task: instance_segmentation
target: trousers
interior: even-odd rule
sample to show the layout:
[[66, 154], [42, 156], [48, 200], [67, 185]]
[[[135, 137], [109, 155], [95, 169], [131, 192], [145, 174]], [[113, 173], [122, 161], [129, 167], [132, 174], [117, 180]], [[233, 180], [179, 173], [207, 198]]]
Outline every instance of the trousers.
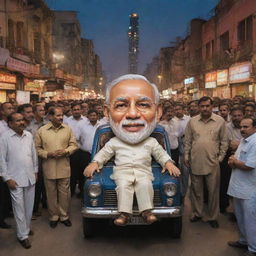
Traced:
[[249, 199], [243, 199], [233, 198], [234, 209], [240, 234], [240, 242], [243, 244], [247, 244], [248, 246], [248, 250], [252, 252], [256, 253], [256, 193], [254, 193], [252, 197]]
[[116, 188], [118, 203], [118, 211], [121, 212], [125, 212], [131, 214], [132, 214], [133, 210], [133, 204], [134, 192], [136, 195], [139, 211], [142, 212], [153, 208], [153, 200], [154, 192], [152, 182], [150, 179], [145, 178], [137, 180], [135, 178], [134, 181], [128, 181], [124, 179], [115, 179], [115, 182], [117, 186]]
[[70, 192], [70, 178], [56, 179], [46, 179], [45, 177], [44, 181], [46, 190], [47, 198], [48, 211], [50, 215], [50, 221], [58, 221], [59, 219], [62, 221], [66, 220], [69, 218], [69, 214], [70, 198], [71, 197]]
[[12, 204], [14, 216], [16, 224], [17, 237], [19, 240], [23, 240], [27, 238], [28, 238], [28, 234], [30, 230], [30, 226], [33, 209], [34, 201], [35, 189], [35, 185], [30, 185], [32, 186], [24, 187], [18, 187], [14, 190], [10, 190]]
[[[192, 216], [203, 217], [204, 217], [204, 221], [206, 221], [217, 220], [219, 213], [219, 196], [220, 172], [218, 168], [217, 170], [207, 175], [195, 175], [191, 173], [190, 175], [191, 179], [191, 188], [190, 195], [192, 211]], [[204, 212], [204, 180], [205, 182], [208, 194], [208, 203], [206, 212]]]

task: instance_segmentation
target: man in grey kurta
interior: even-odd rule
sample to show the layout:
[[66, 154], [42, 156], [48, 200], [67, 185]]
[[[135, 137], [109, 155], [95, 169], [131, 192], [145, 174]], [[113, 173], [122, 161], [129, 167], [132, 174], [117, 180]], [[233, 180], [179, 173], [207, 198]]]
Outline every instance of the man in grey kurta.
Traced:
[[[209, 223], [213, 228], [217, 228], [218, 226], [217, 218], [219, 213], [219, 180], [220, 175], [219, 164], [224, 158], [228, 145], [227, 135], [225, 122], [223, 118], [217, 115], [212, 113], [213, 104], [211, 98], [207, 97], [202, 97], [199, 101], [200, 115], [193, 117], [188, 123], [185, 133], [185, 149], [184, 156], [186, 165], [191, 167], [191, 197], [192, 213], [191, 220], [192, 222], [200, 220], [203, 216], [205, 221], [209, 221]], [[208, 192], [208, 211], [205, 215], [203, 211], [204, 206], [203, 199], [203, 191], [204, 181], [205, 179]]]

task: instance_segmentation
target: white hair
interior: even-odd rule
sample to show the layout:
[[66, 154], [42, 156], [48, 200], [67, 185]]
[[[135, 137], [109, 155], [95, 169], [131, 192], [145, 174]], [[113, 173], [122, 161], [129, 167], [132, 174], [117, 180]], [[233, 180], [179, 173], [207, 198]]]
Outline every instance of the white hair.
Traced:
[[106, 89], [106, 97], [105, 101], [108, 105], [110, 102], [110, 92], [113, 87], [119, 83], [126, 80], [142, 80], [149, 84], [152, 87], [154, 91], [155, 97], [155, 103], [158, 104], [160, 100], [159, 91], [156, 85], [152, 83], [150, 83], [148, 79], [145, 77], [141, 75], [135, 74], [125, 74], [127, 75], [123, 75], [117, 78], [111, 82], [107, 84]]

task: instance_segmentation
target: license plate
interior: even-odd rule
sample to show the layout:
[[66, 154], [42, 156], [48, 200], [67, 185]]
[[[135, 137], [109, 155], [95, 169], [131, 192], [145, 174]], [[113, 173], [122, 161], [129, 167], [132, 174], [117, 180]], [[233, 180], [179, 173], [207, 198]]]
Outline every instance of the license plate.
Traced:
[[132, 216], [130, 219], [130, 223], [129, 221], [128, 225], [147, 225], [145, 222], [142, 217], [138, 216]]

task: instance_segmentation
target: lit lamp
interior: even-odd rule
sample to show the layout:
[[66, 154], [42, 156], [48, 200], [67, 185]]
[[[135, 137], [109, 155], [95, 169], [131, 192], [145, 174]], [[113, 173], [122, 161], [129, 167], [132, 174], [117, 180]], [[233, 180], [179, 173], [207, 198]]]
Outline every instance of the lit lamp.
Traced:
[[159, 75], [157, 76], [159, 84], [161, 84], [162, 76], [163, 75]]

